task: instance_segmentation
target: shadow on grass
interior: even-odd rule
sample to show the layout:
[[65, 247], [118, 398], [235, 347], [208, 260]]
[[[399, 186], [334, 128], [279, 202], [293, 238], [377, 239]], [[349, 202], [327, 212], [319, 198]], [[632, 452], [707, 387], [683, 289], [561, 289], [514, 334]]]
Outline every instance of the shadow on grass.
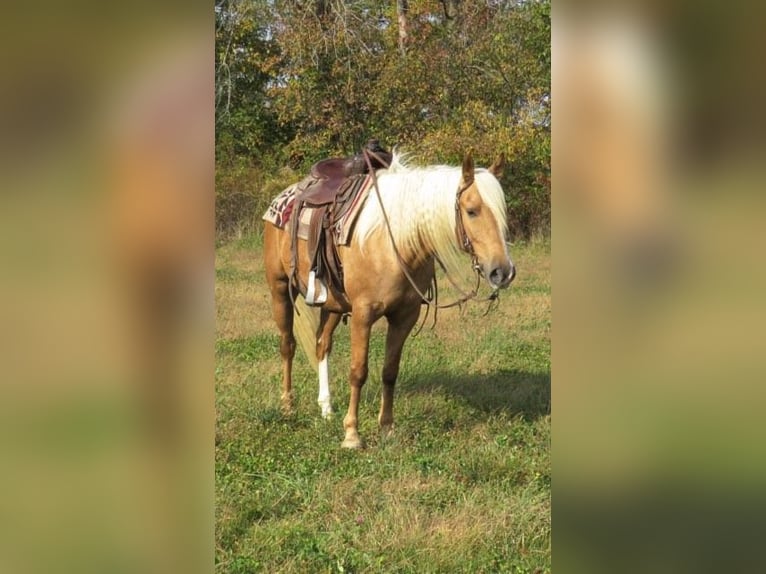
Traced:
[[550, 414], [551, 405], [550, 390], [550, 374], [532, 373], [515, 370], [502, 370], [484, 375], [447, 373], [441, 372], [416, 376], [397, 385], [397, 394], [408, 396], [441, 390], [449, 396], [459, 398], [474, 408], [489, 414], [521, 415], [525, 420], [531, 421]]

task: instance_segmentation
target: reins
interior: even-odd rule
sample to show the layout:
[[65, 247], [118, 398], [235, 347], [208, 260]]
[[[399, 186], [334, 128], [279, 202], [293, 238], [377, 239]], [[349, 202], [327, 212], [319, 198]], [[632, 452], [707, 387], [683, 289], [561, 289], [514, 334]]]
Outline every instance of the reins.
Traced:
[[487, 298], [477, 299], [481, 278], [480, 269], [477, 257], [472, 244], [465, 231], [459, 204], [461, 195], [470, 187], [471, 183], [461, 186], [456, 193], [455, 205], [456, 217], [456, 234], [460, 248], [471, 256], [473, 270], [476, 272], [477, 279], [476, 286], [469, 292], [465, 292], [450, 275], [441, 259], [434, 253], [434, 257], [452, 285], [462, 295], [456, 300], [447, 304], [438, 304], [438, 287], [435, 273], [429, 287], [425, 293], [418, 287], [410, 273], [397, 247], [388, 216], [384, 207], [377, 180], [376, 171], [373, 167], [370, 158], [370, 154], [380, 162], [380, 158], [373, 152], [364, 148], [363, 154], [373, 181], [373, 187], [379, 202], [385, 225], [395, 255], [400, 268], [412, 287], [421, 299], [421, 303], [426, 305], [426, 312], [423, 321], [414, 336], [417, 336], [422, 329], [429, 314], [430, 306], [434, 305], [434, 316], [433, 325], [436, 325], [437, 310], [450, 308], [458, 306], [462, 309], [462, 305], [468, 301], [475, 299], [491, 302], [484, 315], [488, 314], [498, 297], [499, 293], [496, 289]]

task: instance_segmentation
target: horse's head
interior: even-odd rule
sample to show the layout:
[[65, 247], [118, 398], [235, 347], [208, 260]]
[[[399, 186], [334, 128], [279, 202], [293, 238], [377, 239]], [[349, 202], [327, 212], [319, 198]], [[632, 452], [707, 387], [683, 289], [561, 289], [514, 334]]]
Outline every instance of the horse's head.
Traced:
[[495, 289], [508, 287], [516, 274], [515, 266], [509, 257], [505, 239], [506, 232], [505, 211], [501, 188], [496, 178], [500, 177], [505, 163], [504, 155], [500, 155], [487, 172], [476, 173], [470, 152], [464, 159], [462, 169], [462, 178], [456, 203], [456, 213], [458, 236], [462, 248], [471, 255], [478, 270], [482, 273], [489, 284]]

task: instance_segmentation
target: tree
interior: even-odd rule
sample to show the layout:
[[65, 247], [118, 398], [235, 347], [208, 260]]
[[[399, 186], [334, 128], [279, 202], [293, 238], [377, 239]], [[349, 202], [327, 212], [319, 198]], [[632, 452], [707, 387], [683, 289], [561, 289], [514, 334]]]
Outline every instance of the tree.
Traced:
[[279, 73], [280, 53], [271, 28], [273, 17], [268, 3], [239, 0], [221, 0], [215, 5], [216, 25], [216, 137], [217, 151], [235, 155], [258, 155], [273, 146], [283, 142], [287, 132], [277, 129], [275, 116], [265, 93], [269, 85]]
[[509, 220], [516, 235], [527, 235], [548, 224], [549, 209], [550, 99], [550, 1], [544, 0], [397, 0], [385, 3], [368, 0], [222, 0], [217, 7], [217, 143], [223, 156], [247, 157], [260, 164], [287, 165], [300, 172], [321, 157], [352, 154], [371, 136], [415, 152], [421, 161], [457, 162], [468, 147], [474, 148], [479, 163], [489, 163], [497, 151], [505, 150], [512, 164], [504, 183], [512, 210]]

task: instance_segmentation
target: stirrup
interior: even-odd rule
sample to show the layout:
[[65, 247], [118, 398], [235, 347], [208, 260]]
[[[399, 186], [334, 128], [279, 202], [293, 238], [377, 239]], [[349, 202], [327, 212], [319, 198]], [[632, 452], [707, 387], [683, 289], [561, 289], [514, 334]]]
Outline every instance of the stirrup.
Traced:
[[[307, 305], [319, 305], [324, 304], [327, 300], [327, 288], [321, 279], [317, 279], [315, 271], [311, 270], [309, 274], [308, 281], [307, 291], [305, 299]], [[315, 286], [317, 282], [319, 286], [319, 290], [318, 295], [315, 291]]]

